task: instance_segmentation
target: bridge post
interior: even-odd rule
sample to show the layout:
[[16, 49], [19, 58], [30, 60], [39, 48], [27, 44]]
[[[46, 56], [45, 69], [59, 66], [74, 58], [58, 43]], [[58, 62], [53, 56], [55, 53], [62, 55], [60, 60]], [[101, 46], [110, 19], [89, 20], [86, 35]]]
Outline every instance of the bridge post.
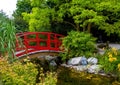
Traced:
[[52, 34], [48, 33], [48, 37], [47, 44], [49, 51], [51, 46], [50, 45], [51, 41], [50, 40], [50, 35]]
[[37, 41], [36, 45], [37, 49], [41, 49], [39, 47], [39, 35], [40, 34], [36, 33], [36, 43]]

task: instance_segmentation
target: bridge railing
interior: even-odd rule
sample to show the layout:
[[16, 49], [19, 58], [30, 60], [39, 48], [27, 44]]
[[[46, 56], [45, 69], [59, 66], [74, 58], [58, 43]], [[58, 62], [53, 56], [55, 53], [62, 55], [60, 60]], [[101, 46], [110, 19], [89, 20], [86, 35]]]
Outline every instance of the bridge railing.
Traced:
[[65, 36], [59, 34], [48, 32], [26, 32], [24, 33], [19, 33], [15, 36], [17, 36], [16, 47], [16, 51], [25, 50], [26, 52], [27, 53], [32, 51], [47, 50], [60, 51], [60, 48], [59, 48], [62, 43], [62, 42], [61, 38]]

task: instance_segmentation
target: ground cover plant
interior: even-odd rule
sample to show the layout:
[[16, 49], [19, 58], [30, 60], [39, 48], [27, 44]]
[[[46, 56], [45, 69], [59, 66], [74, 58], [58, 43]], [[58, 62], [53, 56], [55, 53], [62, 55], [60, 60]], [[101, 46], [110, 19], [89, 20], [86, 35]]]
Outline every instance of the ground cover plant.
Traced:
[[[41, 68], [39, 71], [36, 67], [36, 64], [34, 64], [30, 62], [26, 59], [24, 61], [24, 63], [23, 63], [19, 61], [13, 62], [14, 63], [9, 63], [6, 59], [2, 58], [0, 60], [0, 81], [1, 85], [56, 85], [57, 80], [57, 76], [56, 73], [48, 72], [44, 73], [42, 67]], [[36, 81], [38, 72], [39, 74], [40, 72], [39, 76], [39, 80], [41, 81], [37, 82]]]
[[[104, 71], [109, 74], [113, 74], [117, 76], [119, 78], [120, 78], [120, 50], [119, 50], [115, 48], [109, 48], [111, 49], [107, 49], [103, 55], [99, 56], [99, 64], [102, 65]], [[120, 79], [119, 79], [119, 80], [120, 80]]]

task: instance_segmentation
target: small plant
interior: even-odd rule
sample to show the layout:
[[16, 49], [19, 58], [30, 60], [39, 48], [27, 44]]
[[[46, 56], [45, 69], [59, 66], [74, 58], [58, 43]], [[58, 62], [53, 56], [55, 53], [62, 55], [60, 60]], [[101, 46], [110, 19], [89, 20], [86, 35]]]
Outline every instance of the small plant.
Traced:
[[39, 80], [40, 78], [40, 83], [36, 84], [39, 85], [56, 85], [57, 81], [57, 74], [54, 72], [46, 72], [46, 74], [43, 73], [43, 69], [41, 67], [40, 71], [40, 75]]
[[[2, 84], [5, 85], [56, 85], [57, 81], [57, 77], [56, 73], [50, 72], [43, 73], [45, 72], [43, 72], [43, 68], [42, 68], [39, 70], [38, 70], [37, 66], [29, 61], [30, 60], [25, 59], [24, 62], [24, 63], [19, 62], [21, 61], [12, 62], [14, 63], [9, 63], [7, 59], [2, 59], [4, 58], [0, 59], [0, 85]], [[38, 71], [40, 71], [40, 77], [39, 76], [40, 83], [36, 83], [37, 74], [39, 73]]]
[[64, 47], [64, 52], [66, 53], [62, 54], [63, 58], [63, 60], [78, 56], [83, 56], [84, 54], [87, 58], [87, 56], [91, 56], [92, 54], [93, 52], [94, 54], [95, 48], [95, 41], [96, 39], [95, 38], [90, 35], [92, 34], [82, 32], [72, 31], [68, 33], [68, 37], [67, 35], [64, 39], [63, 37], [62, 47]]
[[4, 23], [0, 23], [0, 53], [2, 57], [6, 57], [4, 56], [8, 57], [8, 59], [12, 61], [13, 59], [14, 58], [9, 56], [13, 56], [13, 54], [15, 46], [15, 27], [11, 21], [6, 21], [8, 20], [4, 21], [6, 22], [2, 21]]
[[99, 58], [99, 62], [103, 67], [104, 71], [108, 73], [115, 73], [115, 74], [119, 72], [120, 70], [120, 57], [118, 56], [120, 56], [119, 52], [116, 48], [112, 48], [105, 51], [107, 52], [103, 53], [105, 54], [103, 55]]

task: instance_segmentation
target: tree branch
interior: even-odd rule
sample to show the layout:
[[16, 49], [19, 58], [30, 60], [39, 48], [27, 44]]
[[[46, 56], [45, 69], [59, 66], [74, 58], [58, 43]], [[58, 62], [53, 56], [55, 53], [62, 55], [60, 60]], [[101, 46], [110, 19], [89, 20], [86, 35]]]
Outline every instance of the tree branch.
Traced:
[[76, 26], [73, 24], [67, 21], [62, 21], [65, 23], [69, 24], [75, 28], [76, 30]]

